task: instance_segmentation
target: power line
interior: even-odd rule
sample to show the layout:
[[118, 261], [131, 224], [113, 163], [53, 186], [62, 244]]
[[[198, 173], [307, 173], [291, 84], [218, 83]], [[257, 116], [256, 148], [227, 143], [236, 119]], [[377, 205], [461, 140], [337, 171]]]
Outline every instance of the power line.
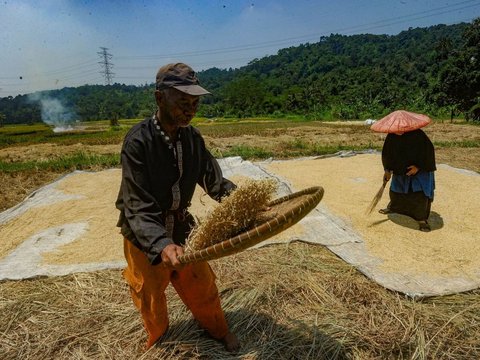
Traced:
[[[81, 63], [67, 66], [58, 69], [47, 71], [42, 71], [42, 72], [38, 74], [34, 73], [29, 75], [30, 78], [37, 77], [53, 76], [56, 75], [63, 73], [69, 73], [73, 71], [79, 70], [83, 68], [90, 67], [94, 65], [98, 64], [97, 60], [90, 60]], [[18, 76], [14, 77], [10, 76], [8, 77], [0, 77], [0, 80], [18, 80], [19, 78]]]
[[[440, 15], [452, 12], [453, 11], [458, 11], [474, 7], [480, 6], [477, 0], [470, 0], [459, 3], [450, 6], [446, 6], [438, 8], [420, 12], [413, 14], [393, 18], [386, 20], [382, 20], [369, 24], [361, 25], [354, 27], [335, 30], [338, 31], [343, 31], [347, 32], [357, 31], [355, 29], [360, 27], [362, 31], [369, 30], [376, 28], [394, 25], [407, 21], [423, 19], [428, 17]], [[474, 1], [477, 3], [460, 7], [456, 7], [462, 4], [471, 2]], [[389, 22], [386, 24], [381, 24], [384, 22]]]
[[[237, 55], [248, 50], [274, 48], [284, 45], [291, 46], [298, 42], [318, 41], [319, 37], [334, 33], [352, 33], [390, 26], [392, 25], [439, 15], [454, 11], [459, 11], [480, 6], [480, 2], [476, 0], [465, 0], [435, 8], [409, 14], [343, 28], [333, 29], [324, 33], [314, 33], [274, 40], [221, 48], [165, 54], [115, 57], [124, 61], [126, 66], [116, 68], [123, 70], [139, 70], [146, 67], [145, 61], [156, 61], [167, 58], [174, 59], [188, 58], [189, 62], [198, 66], [204, 64], [208, 67], [218, 63], [227, 66], [230, 61], [250, 61], [255, 55], [247, 58], [237, 56], [233, 59], [227, 59], [221, 56], [216, 60], [199, 60], [202, 56], [231, 53]], [[111, 61], [112, 56], [106, 47], [100, 47], [101, 51], [97, 53], [102, 61], [91, 60], [40, 73], [31, 74], [28, 78], [30, 82], [25, 80], [25, 76], [21, 77], [0, 77], [0, 80], [7, 80], [8, 84], [0, 84], [1, 92], [5, 92], [6, 88], [17, 86], [23, 87], [30, 85], [34, 79], [41, 79], [46, 78], [57, 84], [75, 80], [79, 78], [85, 79], [97, 71], [93, 69], [94, 64], [99, 64], [103, 67], [101, 72], [106, 84], [111, 85], [114, 75], [112, 71], [113, 65]], [[130, 75], [120, 77], [123, 79], [138, 78], [129, 71]], [[472, 12], [471, 20], [475, 17]], [[139, 80], [144, 76], [138, 76]], [[141, 63], [144, 65], [134, 66]]]
[[[344, 28], [334, 29], [324, 33], [315, 33], [269, 41], [252, 44], [195, 51], [166, 54], [143, 55], [137, 56], [120, 56], [116, 59], [129, 60], [145, 60], [167, 58], [176, 58], [188, 56], [199, 56], [243, 51], [264, 48], [286, 44], [290, 44], [295, 41], [302, 41], [317, 40], [320, 36], [324, 36], [331, 33], [344, 32], [353, 32], [362, 31], [389, 26], [407, 21], [420, 19], [428, 17], [440, 15], [454, 11], [457, 11], [480, 6], [479, 0], [466, 0], [457, 3], [423, 11], [364, 24]], [[471, 5], [464, 5], [469, 3]]]
[[101, 58], [103, 60], [98, 63], [103, 66], [103, 70], [100, 73], [104, 75], [106, 85], [110, 85], [113, 78], [114, 73], [110, 70], [113, 68], [113, 64], [110, 61], [112, 57], [112, 55], [106, 51], [109, 49], [105, 47], [101, 47], [99, 48], [103, 51], [97, 53]]

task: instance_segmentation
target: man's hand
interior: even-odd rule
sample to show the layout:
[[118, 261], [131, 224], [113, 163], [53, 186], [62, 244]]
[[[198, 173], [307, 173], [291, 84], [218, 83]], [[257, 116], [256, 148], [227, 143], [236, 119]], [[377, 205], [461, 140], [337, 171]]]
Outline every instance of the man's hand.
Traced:
[[408, 176], [412, 176], [416, 174], [419, 170], [415, 165], [410, 165], [412, 166], [407, 167], [408, 170], [406, 174]]
[[173, 244], [171, 244], [166, 246], [163, 250], [161, 254], [162, 264], [163, 262], [164, 266], [171, 267], [177, 270], [181, 269], [184, 265], [182, 264], [178, 261], [178, 257], [184, 254], [183, 248], [180, 246]]
[[383, 180], [385, 183], [389, 181], [392, 175], [392, 172], [388, 170], [385, 170], [383, 178]]

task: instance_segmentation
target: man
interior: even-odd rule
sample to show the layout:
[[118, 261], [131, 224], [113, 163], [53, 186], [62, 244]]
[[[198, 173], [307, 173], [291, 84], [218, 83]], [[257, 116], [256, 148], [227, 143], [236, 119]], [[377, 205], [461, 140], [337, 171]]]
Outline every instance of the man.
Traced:
[[157, 73], [155, 97], [158, 108], [154, 115], [135, 125], [126, 136], [121, 153], [122, 181], [116, 205], [120, 212], [118, 224], [124, 237], [124, 251], [128, 265], [123, 274], [130, 287], [131, 296], [136, 307], [140, 310], [148, 336], [146, 347], [150, 348], [167, 330], [168, 322], [165, 290], [170, 281], [199, 324], [214, 338], [222, 342], [228, 351], [236, 351], [240, 346], [235, 335], [229, 331], [221, 306], [214, 274], [208, 264], [204, 262], [182, 266], [177, 258], [183, 254], [183, 245], [194, 223], [193, 216], [187, 211], [197, 183], [217, 202], [235, 188], [234, 184], [223, 177], [218, 163], [206, 148], [202, 136], [196, 129], [189, 125], [198, 108], [200, 96], [210, 93], [201, 87], [194, 71], [184, 63], [163, 65]]

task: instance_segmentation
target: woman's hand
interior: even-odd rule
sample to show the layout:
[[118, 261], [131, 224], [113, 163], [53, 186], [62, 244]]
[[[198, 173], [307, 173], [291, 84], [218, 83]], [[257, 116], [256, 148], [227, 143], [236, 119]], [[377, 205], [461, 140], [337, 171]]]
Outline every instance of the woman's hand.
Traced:
[[406, 174], [408, 176], [412, 176], [416, 174], [419, 170], [419, 168], [414, 165], [410, 165], [412, 166], [407, 167], [408, 170]]
[[383, 178], [384, 183], [388, 182], [390, 179], [392, 175], [392, 172], [388, 170], [385, 170]]

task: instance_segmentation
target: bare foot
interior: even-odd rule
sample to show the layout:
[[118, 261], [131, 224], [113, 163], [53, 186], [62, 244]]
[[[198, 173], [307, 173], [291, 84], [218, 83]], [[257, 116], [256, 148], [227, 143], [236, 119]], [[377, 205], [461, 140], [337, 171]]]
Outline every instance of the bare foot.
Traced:
[[240, 348], [240, 343], [236, 335], [231, 332], [229, 332], [220, 340], [224, 345], [225, 349], [229, 352], [235, 352], [239, 350]]

